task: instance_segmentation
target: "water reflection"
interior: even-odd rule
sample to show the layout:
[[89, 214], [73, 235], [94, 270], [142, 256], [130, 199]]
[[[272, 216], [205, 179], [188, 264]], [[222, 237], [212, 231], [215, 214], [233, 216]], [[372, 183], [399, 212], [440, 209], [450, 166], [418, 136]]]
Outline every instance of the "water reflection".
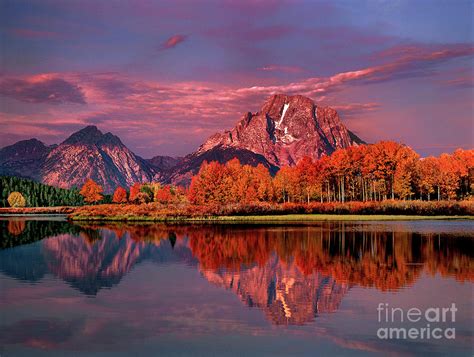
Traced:
[[[449, 225], [433, 230], [432, 224], [425, 228], [421, 222], [379, 224], [328, 222], [307, 226], [235, 226], [204, 225], [174, 226], [159, 224], [145, 224], [73, 225], [64, 221], [42, 221], [6, 220], [0, 222], [2, 234], [2, 249], [0, 253], [0, 271], [9, 276], [22, 281], [39, 282], [48, 272], [88, 296], [96, 296], [101, 289], [114, 287], [139, 263], [149, 261], [159, 264], [180, 263], [197, 268], [208, 282], [233, 292], [247, 305], [261, 309], [272, 324], [299, 325], [310, 322], [321, 313], [336, 311], [347, 292], [354, 286], [373, 287], [381, 291], [394, 291], [411, 285], [424, 273], [453, 277], [457, 280], [472, 282], [474, 278], [473, 251], [473, 236], [469, 229], [450, 229]], [[40, 240], [34, 244], [25, 244]]]

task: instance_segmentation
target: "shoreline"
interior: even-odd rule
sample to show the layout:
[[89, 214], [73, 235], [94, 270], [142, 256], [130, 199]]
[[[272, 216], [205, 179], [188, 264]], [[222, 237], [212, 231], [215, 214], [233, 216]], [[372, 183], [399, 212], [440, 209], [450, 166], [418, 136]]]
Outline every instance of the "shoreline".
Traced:
[[55, 207], [23, 207], [19, 208], [11, 207], [0, 207], [0, 217], [13, 216], [48, 216], [59, 215], [66, 216], [74, 212], [79, 207], [69, 206], [59, 206]]
[[58, 217], [72, 221], [111, 222], [137, 222], [206, 223], [309, 223], [319, 221], [386, 221], [431, 220], [474, 220], [474, 202], [470, 201], [454, 202], [421, 202], [389, 201], [377, 203], [370, 202], [291, 204], [267, 204], [204, 206], [191, 205], [187, 203], [161, 204], [155, 202], [140, 205], [128, 204], [106, 204], [83, 206], [68, 206], [46, 207], [0, 208], [0, 218], [24, 218], [53, 219]]
[[335, 214], [289, 214], [287, 215], [253, 215], [231, 216], [184, 217], [148, 216], [71, 216], [67, 217], [72, 221], [85, 222], [134, 222], [191, 223], [289, 223], [293, 222], [300, 223], [307, 223], [325, 221], [405, 221], [428, 220], [474, 220], [473, 216], [464, 215], [460, 216], [435, 215], [431, 216], [417, 215], [373, 215], [369, 214], [365, 215]]

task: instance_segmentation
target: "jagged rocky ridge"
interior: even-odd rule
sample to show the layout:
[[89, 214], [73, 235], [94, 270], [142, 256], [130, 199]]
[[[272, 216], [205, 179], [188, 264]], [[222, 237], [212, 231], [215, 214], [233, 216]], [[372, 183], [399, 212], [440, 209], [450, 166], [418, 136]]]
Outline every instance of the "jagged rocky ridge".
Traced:
[[309, 98], [302, 96], [272, 95], [257, 113], [246, 112], [232, 130], [214, 134], [195, 152], [185, 157], [169, 174], [168, 182], [186, 184], [192, 175], [196, 173], [204, 160], [216, 160], [220, 162], [225, 162], [234, 157], [240, 158], [241, 163], [255, 165], [262, 163], [275, 173], [280, 166], [295, 165], [302, 157], [307, 156], [317, 159], [324, 155], [328, 155], [338, 149], [365, 143], [343, 125], [335, 109], [318, 106]]
[[37, 180], [40, 180], [40, 172], [43, 164], [48, 154], [56, 146], [47, 146], [37, 139], [21, 140], [13, 145], [7, 146], [0, 150], [0, 174], [15, 176]]
[[360, 144], [364, 142], [345, 127], [334, 108], [317, 106], [311, 99], [302, 96], [272, 95], [257, 113], [246, 112], [232, 130], [214, 134], [194, 152], [183, 158], [175, 158], [167, 156], [156, 156], [148, 160], [141, 158], [126, 147], [117, 136], [110, 133], [103, 134], [96, 126], [88, 126], [73, 134], [59, 145], [48, 146], [35, 139], [21, 141], [0, 150], [0, 174], [25, 177], [63, 188], [79, 187], [90, 177], [104, 187], [105, 192], [111, 193], [117, 186], [129, 187], [136, 182], [156, 181], [184, 185], [189, 184], [192, 175], [196, 174], [204, 161], [217, 161], [224, 163], [236, 157], [244, 164], [255, 165], [262, 164], [275, 174], [281, 166], [296, 164], [302, 157], [307, 156], [317, 159], [338, 149]]
[[49, 153], [43, 165], [41, 172], [42, 181], [47, 184], [62, 187], [81, 186], [87, 178], [91, 178], [103, 186], [106, 192], [111, 192], [118, 186], [129, 187], [135, 182], [148, 182], [153, 180], [155, 173], [150, 164], [140, 157], [136, 155], [125, 146], [118, 137], [110, 133], [104, 134], [94, 126], [88, 126], [72, 135]]

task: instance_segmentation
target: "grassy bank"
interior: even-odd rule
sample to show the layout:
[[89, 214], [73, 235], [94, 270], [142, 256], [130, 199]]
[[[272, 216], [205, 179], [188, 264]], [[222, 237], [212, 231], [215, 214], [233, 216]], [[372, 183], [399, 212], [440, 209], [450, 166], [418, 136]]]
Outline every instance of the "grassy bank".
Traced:
[[138, 205], [100, 205], [79, 207], [68, 216], [73, 220], [131, 221], [159, 221], [214, 222], [218, 221], [227, 222], [242, 222], [257, 221], [261, 222], [335, 220], [395, 220], [418, 219], [471, 219], [474, 215], [474, 203], [469, 201], [460, 202], [444, 201], [439, 202], [403, 201], [386, 201], [382, 202], [319, 203], [303, 204], [269, 204], [265, 203], [248, 205], [243, 204], [237, 205], [197, 206], [184, 203], [171, 205], [161, 205], [157, 203], [153, 203]]
[[69, 217], [76, 221], [118, 221], [137, 222], [141, 221], [164, 222], [181, 222], [196, 223], [203, 222], [242, 223], [264, 223], [266, 222], [273, 223], [325, 221], [393, 221], [416, 220], [474, 220], [474, 216], [441, 216], [399, 215], [360, 215], [314, 214], [290, 214], [286, 215], [274, 215], [252, 216], [212, 216], [198, 217], [144, 216], [127, 215], [127, 216], [77, 216]]
[[65, 206], [60, 206], [56, 207], [26, 207], [16, 208], [12, 207], [0, 208], [0, 216], [3, 215], [46, 215], [48, 214], [55, 215], [62, 214], [60, 215], [70, 214], [74, 212], [77, 207]]

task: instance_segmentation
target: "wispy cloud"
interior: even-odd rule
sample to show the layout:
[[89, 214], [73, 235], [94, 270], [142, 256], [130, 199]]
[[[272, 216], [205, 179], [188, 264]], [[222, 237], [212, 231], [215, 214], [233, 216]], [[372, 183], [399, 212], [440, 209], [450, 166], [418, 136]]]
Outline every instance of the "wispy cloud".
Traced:
[[[398, 80], [409, 77], [424, 76], [427, 70], [432, 71], [438, 70], [437, 65], [452, 59], [473, 55], [474, 51], [471, 45], [458, 45], [433, 48], [416, 51], [399, 49], [385, 59], [383, 64], [350, 71], [340, 72], [328, 77], [314, 77], [299, 81], [275, 85], [248, 86], [234, 87], [214, 83], [192, 82], [164, 82], [134, 78], [117, 72], [99, 73], [57, 73], [0, 80], [0, 94], [28, 103], [78, 103], [87, 105], [79, 106], [73, 111], [63, 109], [59, 106], [52, 106], [44, 115], [17, 117], [12, 124], [4, 128], [6, 132], [16, 132], [16, 127], [32, 125], [53, 128], [59, 123], [76, 126], [93, 123], [112, 128], [126, 140], [140, 137], [140, 145], [148, 141], [151, 151], [156, 152], [156, 145], [166, 148], [173, 147], [178, 137], [182, 142], [179, 154], [183, 154], [195, 147], [207, 136], [219, 130], [231, 127], [244, 111], [254, 111], [269, 95], [283, 93], [291, 95], [298, 94], [309, 96], [318, 103], [327, 103], [339, 110], [343, 119], [360, 118], [369, 113], [381, 109], [382, 104], [373, 102], [347, 104], [347, 100], [341, 100], [339, 93], [353, 86], [369, 86], [373, 83]], [[360, 125], [371, 125], [367, 120], [358, 124], [361, 130]], [[191, 139], [188, 133], [196, 133]]]
[[355, 116], [363, 114], [369, 112], [377, 110], [382, 105], [379, 103], [350, 103], [352, 104], [337, 105], [333, 105], [331, 106], [335, 109], [346, 118]]
[[187, 39], [187, 36], [178, 34], [177, 34], [170, 37], [164, 42], [162, 44], [160, 48], [163, 50], [171, 49], [175, 47], [179, 44], [183, 42]]

